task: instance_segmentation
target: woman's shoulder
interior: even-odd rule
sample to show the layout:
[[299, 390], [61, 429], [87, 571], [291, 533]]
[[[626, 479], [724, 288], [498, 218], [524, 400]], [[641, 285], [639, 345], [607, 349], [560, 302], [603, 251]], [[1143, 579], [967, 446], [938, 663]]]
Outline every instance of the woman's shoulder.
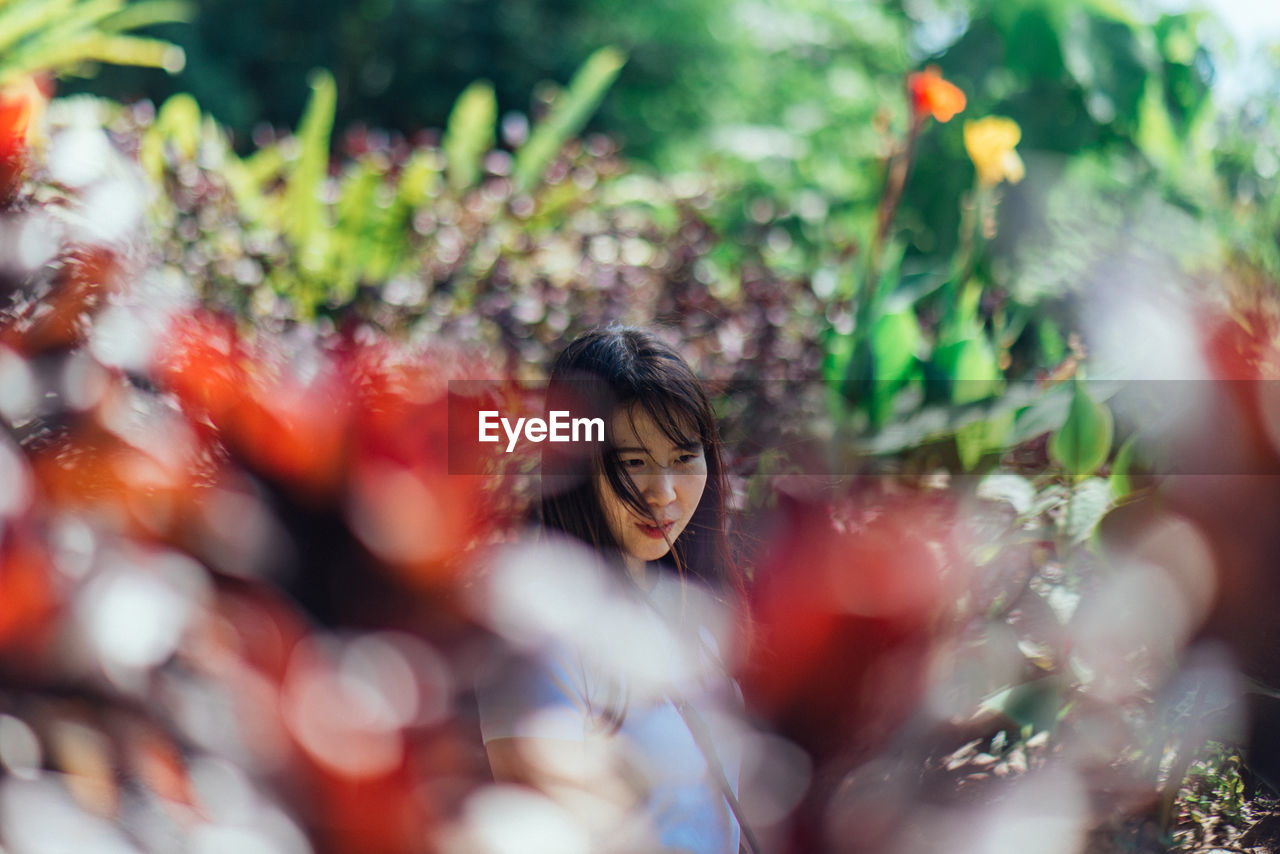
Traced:
[[579, 654], [566, 644], [548, 644], [536, 650], [519, 651], [509, 647], [496, 648], [477, 673], [475, 689], [482, 735], [486, 742], [501, 738], [520, 737], [579, 740], [583, 737], [584, 723], [590, 708], [591, 682]]

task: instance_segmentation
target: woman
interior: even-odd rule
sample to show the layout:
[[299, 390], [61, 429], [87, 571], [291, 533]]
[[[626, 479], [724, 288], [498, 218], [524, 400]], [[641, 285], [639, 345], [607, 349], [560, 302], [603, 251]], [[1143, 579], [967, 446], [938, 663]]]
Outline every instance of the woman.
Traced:
[[[544, 453], [541, 513], [545, 533], [589, 548], [596, 567], [615, 582], [615, 597], [586, 607], [612, 615], [590, 633], [548, 643], [525, 658], [506, 662], [479, 689], [481, 727], [495, 779], [530, 784], [559, 800], [591, 828], [593, 850], [652, 850], [731, 854], [738, 851], [741, 827], [735, 795], [740, 755], [731, 730], [712, 731], [704, 721], [732, 719], [718, 711], [736, 704], [736, 689], [725, 674], [711, 625], [717, 617], [696, 603], [716, 600], [732, 609], [742, 589], [727, 547], [725, 515], [728, 490], [713, 413], [699, 381], [678, 354], [643, 330], [614, 326], [582, 335], [567, 347], [552, 367], [547, 408], [604, 420], [604, 441]], [[661, 615], [659, 630], [644, 618]], [[619, 643], [620, 625], [633, 631]]]

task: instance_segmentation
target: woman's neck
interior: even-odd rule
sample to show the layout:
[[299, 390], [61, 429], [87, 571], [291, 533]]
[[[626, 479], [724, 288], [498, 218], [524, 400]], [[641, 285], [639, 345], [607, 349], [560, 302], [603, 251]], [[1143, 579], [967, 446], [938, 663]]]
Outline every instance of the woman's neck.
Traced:
[[628, 554], [624, 554], [624, 566], [628, 575], [640, 589], [646, 592], [650, 591], [656, 584], [656, 572], [650, 568], [650, 563], [641, 559]]

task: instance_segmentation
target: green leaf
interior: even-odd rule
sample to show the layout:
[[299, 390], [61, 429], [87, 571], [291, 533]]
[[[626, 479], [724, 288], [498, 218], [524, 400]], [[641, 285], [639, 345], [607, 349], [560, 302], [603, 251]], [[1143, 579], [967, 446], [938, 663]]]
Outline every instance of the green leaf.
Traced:
[[319, 273], [327, 261], [328, 245], [327, 208], [322, 197], [325, 182], [327, 178], [330, 153], [330, 142], [336, 106], [336, 87], [332, 75], [327, 71], [316, 71], [311, 78], [311, 96], [304, 110], [297, 134], [298, 152], [296, 159], [285, 167], [286, 185], [284, 199], [284, 232], [299, 253], [299, 262], [303, 271], [312, 274]]
[[145, 3], [125, 9], [125, 0], [49, 0], [41, 1], [21, 0], [0, 9], [0, 86], [23, 75], [46, 71], [66, 73], [92, 62], [157, 67], [175, 73], [185, 65], [185, 55], [181, 48], [164, 41], [119, 34], [124, 30], [164, 21], [181, 20], [181, 14], [172, 6], [161, 8]]
[[[884, 424], [892, 410], [892, 403], [898, 392], [918, 371], [917, 353], [924, 341], [913, 308], [906, 307], [884, 315], [875, 321], [865, 345], [865, 366], [861, 366], [869, 383], [865, 404], [873, 427], [878, 428]], [[851, 368], [863, 361], [856, 352]]]
[[0, 10], [0, 53], [5, 56], [3, 64], [7, 71], [11, 61], [9, 50], [31, 34], [37, 33], [57, 22], [64, 20], [69, 11], [75, 4], [75, 0], [26, 0], [22, 2], [11, 3]]
[[1001, 377], [997, 359], [990, 344], [983, 334], [961, 340], [938, 348], [934, 351], [932, 362], [951, 383], [950, 397], [953, 403], [961, 404], [986, 399], [997, 391]]
[[439, 171], [433, 154], [426, 150], [418, 150], [412, 154], [401, 170], [397, 191], [398, 200], [409, 208], [416, 208], [426, 203], [433, 192]]
[[164, 102], [155, 121], [147, 131], [148, 136], [153, 136], [162, 142], [172, 142], [179, 155], [188, 160], [195, 160], [196, 152], [200, 147], [200, 128], [201, 122], [200, 105], [196, 104], [196, 99], [184, 92], [180, 92]]
[[836, 385], [846, 376], [853, 356], [856, 337], [856, 330], [843, 335], [828, 326], [821, 334], [823, 355], [822, 368], [822, 375], [828, 385]]
[[484, 156], [494, 147], [497, 116], [497, 101], [492, 85], [485, 81], [475, 81], [463, 91], [455, 103], [449, 117], [442, 145], [446, 160], [446, 175], [450, 188], [458, 192], [474, 185], [479, 178]]
[[1181, 145], [1165, 104], [1164, 87], [1159, 79], [1154, 76], [1147, 79], [1139, 107], [1135, 142], [1151, 163], [1161, 170], [1168, 171], [1176, 168], [1181, 159]]
[[20, 76], [46, 71], [63, 73], [89, 62], [159, 68], [171, 73], [178, 73], [185, 66], [185, 54], [181, 48], [163, 40], [89, 32], [66, 38], [43, 38], [6, 57], [0, 77], [0, 86]]
[[1067, 347], [1059, 330], [1052, 320], [1046, 318], [1039, 321], [1036, 325], [1037, 339], [1043, 363], [1048, 366], [1055, 366], [1062, 362], [1067, 352]]
[[876, 321], [871, 332], [870, 342], [874, 360], [874, 377], [877, 382], [900, 383], [909, 377], [917, 362], [916, 354], [923, 339], [913, 308], [906, 307], [882, 316]]
[[1113, 497], [1118, 500], [1122, 499], [1129, 495], [1133, 489], [1130, 473], [1137, 436], [1135, 435], [1128, 438], [1121, 446], [1113, 463], [1109, 480]]
[[1097, 9], [1098, 14], [1080, 13], [1067, 15], [1062, 34], [1063, 55], [1067, 69], [1085, 92], [1085, 103], [1094, 121], [1104, 125], [1115, 123], [1117, 127], [1127, 130], [1134, 128], [1148, 75], [1157, 70], [1160, 61], [1153, 33], [1126, 20]]
[[[71, 56], [58, 65], [68, 65], [85, 61], [92, 61], [118, 65], [159, 68], [171, 74], [177, 74], [185, 67], [186, 57], [182, 48], [164, 40], [126, 35], [97, 33], [83, 42], [78, 56]], [[51, 63], [49, 67], [59, 67]]]
[[513, 175], [518, 189], [526, 190], [541, 179], [547, 167], [567, 141], [581, 130], [617, 77], [626, 60], [624, 54], [615, 47], [605, 47], [594, 52], [576, 73], [566, 89], [556, 100], [547, 117], [535, 127], [529, 138], [516, 155]]
[[987, 452], [1003, 448], [1009, 443], [1008, 438], [1014, 424], [1014, 413], [1004, 412], [983, 420], [963, 425], [957, 429], [955, 437], [957, 451], [962, 467], [967, 471], [972, 471]]
[[98, 25], [98, 29], [103, 32], [125, 32], [164, 23], [185, 23], [191, 21], [195, 13], [195, 4], [181, 0], [145, 0], [133, 3], [103, 19]]
[[1092, 474], [1105, 462], [1110, 451], [1113, 433], [1113, 420], [1109, 409], [1093, 400], [1081, 382], [1077, 381], [1066, 419], [1062, 425], [1050, 438], [1049, 447], [1050, 456], [1069, 473], [1080, 476]]
[[354, 295], [357, 286], [368, 270], [377, 251], [377, 241], [386, 208], [379, 206], [376, 195], [386, 172], [368, 158], [363, 158], [351, 166], [343, 177], [336, 209], [336, 220], [333, 236], [335, 268], [333, 277], [329, 284], [331, 299], [340, 303], [350, 300]]

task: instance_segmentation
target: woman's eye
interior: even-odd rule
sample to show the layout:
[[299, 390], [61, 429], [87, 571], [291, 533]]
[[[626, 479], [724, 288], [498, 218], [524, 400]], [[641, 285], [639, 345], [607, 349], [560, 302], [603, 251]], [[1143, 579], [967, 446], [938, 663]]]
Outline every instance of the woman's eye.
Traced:
[[644, 460], [637, 458], [632, 459], [625, 459], [621, 461], [623, 467], [630, 469], [640, 469], [644, 464]]
[[683, 454], [677, 460], [677, 462], [683, 465], [687, 465], [696, 461], [699, 455], [695, 454]]

